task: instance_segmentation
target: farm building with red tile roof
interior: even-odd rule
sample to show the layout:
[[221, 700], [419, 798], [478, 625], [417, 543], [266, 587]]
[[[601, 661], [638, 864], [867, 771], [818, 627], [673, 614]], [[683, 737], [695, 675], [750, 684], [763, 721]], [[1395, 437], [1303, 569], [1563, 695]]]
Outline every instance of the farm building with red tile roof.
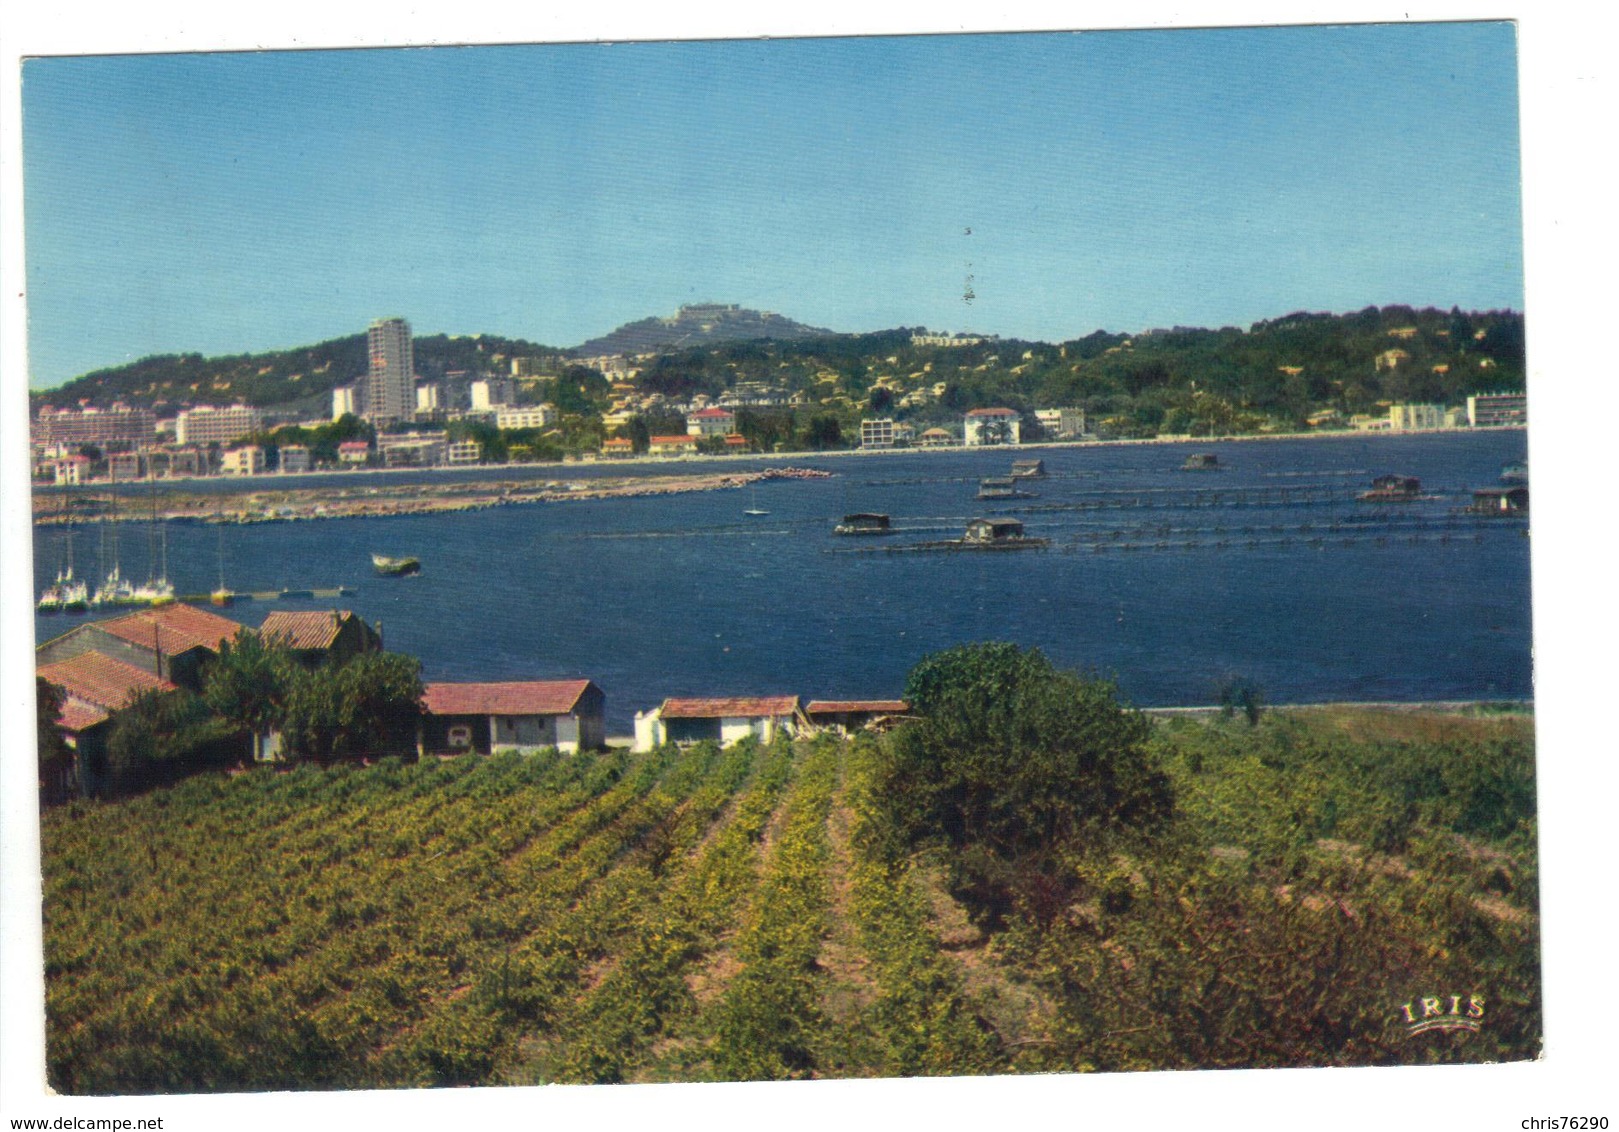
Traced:
[[423, 701], [425, 711], [419, 735], [418, 749], [422, 754], [483, 753], [504, 749], [531, 750], [553, 747], [566, 752], [605, 747], [605, 696], [592, 681], [580, 679], [475, 683], [439, 682], [426, 684]]

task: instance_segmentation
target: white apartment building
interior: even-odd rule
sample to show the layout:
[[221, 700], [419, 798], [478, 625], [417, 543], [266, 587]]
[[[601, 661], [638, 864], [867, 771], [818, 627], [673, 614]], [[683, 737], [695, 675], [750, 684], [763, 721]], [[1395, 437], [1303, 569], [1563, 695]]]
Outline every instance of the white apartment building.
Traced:
[[861, 424], [861, 449], [893, 448], [895, 440], [895, 423], [890, 417], [880, 419], [862, 419]]
[[1389, 427], [1391, 431], [1422, 430], [1443, 428], [1445, 424], [1445, 406], [1433, 404], [1393, 404], [1389, 411]]
[[265, 469], [265, 458], [263, 449], [255, 445], [249, 445], [238, 448], [228, 449], [221, 454], [221, 473], [228, 475], [260, 475]]
[[175, 435], [176, 443], [183, 446], [216, 444], [227, 445], [262, 430], [264, 417], [260, 410], [239, 404], [227, 407], [199, 406], [179, 412], [176, 420]]
[[332, 391], [332, 397], [331, 420], [336, 421], [347, 415], [356, 414], [356, 390], [353, 385], [336, 387]]
[[446, 463], [453, 465], [477, 464], [481, 459], [481, 447], [477, 441], [469, 440], [447, 443], [445, 455]]
[[369, 367], [364, 386], [363, 418], [379, 424], [412, 419], [415, 405], [413, 340], [409, 323], [400, 317], [373, 321], [367, 333]]
[[518, 407], [495, 407], [495, 424], [501, 430], [546, 427], [556, 422], [558, 415], [556, 408], [549, 403], [536, 406]]
[[713, 436], [726, 436], [734, 434], [736, 430], [736, 418], [734, 413], [726, 409], [715, 407], [701, 410], [687, 415], [687, 435], [706, 437]]
[[1084, 410], [1076, 407], [1062, 407], [1036, 410], [1035, 416], [1046, 436], [1056, 438], [1069, 438], [1083, 435], [1086, 423]]
[[1524, 393], [1497, 393], [1469, 396], [1467, 400], [1467, 414], [1470, 427], [1497, 427], [1507, 425], [1527, 424], [1527, 399]]
[[1013, 410], [1005, 408], [972, 409], [964, 416], [963, 446], [982, 446], [996, 444], [1016, 445], [1020, 443], [1020, 415]]
[[447, 448], [447, 438], [444, 432], [427, 433], [387, 434], [377, 436], [377, 451], [380, 458], [385, 467], [429, 467], [438, 466], [446, 462]]
[[510, 379], [498, 378], [487, 378], [470, 382], [470, 409], [478, 412], [491, 411], [511, 404], [514, 397], [514, 384]]

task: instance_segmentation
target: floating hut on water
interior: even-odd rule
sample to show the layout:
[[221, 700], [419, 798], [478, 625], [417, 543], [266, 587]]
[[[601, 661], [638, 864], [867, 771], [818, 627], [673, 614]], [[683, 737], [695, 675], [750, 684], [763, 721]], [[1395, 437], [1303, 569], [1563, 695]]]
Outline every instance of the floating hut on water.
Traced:
[[989, 477], [981, 480], [976, 498], [980, 500], [990, 500], [1031, 498], [1033, 494], [1019, 489], [1016, 479], [1009, 477]]
[[883, 535], [893, 533], [888, 515], [880, 513], [852, 513], [844, 516], [841, 522], [834, 527], [833, 534], [843, 536], [860, 536]]
[[1496, 516], [1528, 513], [1529, 505], [1529, 490], [1527, 486], [1481, 488], [1473, 492], [1473, 500], [1467, 511], [1474, 514]]
[[1025, 535], [1023, 523], [1018, 519], [1004, 518], [987, 519], [977, 518], [970, 521], [961, 541], [963, 546], [974, 548], [1022, 545], [1044, 545], [1047, 540], [1029, 538]]
[[1369, 502], [1403, 502], [1412, 501], [1420, 497], [1421, 483], [1417, 477], [1400, 475], [1384, 475], [1372, 480], [1372, 489], [1361, 494], [1360, 499]]

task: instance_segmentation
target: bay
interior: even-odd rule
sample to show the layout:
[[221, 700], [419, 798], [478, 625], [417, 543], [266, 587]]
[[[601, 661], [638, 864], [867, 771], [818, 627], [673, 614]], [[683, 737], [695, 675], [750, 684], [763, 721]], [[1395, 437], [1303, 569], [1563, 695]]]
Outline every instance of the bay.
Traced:
[[[610, 732], [628, 734], [635, 713], [674, 695], [796, 694], [809, 698], [897, 697], [910, 667], [924, 654], [971, 640], [1006, 640], [1040, 648], [1058, 664], [1115, 677], [1124, 696], [1140, 706], [1210, 704], [1234, 676], [1258, 683], [1271, 703], [1527, 699], [1532, 693], [1528, 522], [1460, 515], [1475, 488], [1495, 485], [1503, 464], [1526, 458], [1522, 430], [1476, 432], [795, 457], [792, 464], [832, 472], [830, 479], [770, 480], [754, 489], [526, 505], [435, 515], [230, 525], [167, 524], [168, 573], [181, 593], [210, 592], [222, 576], [238, 592], [354, 586], [346, 598], [241, 603], [223, 612], [253, 627], [272, 609], [350, 608], [382, 628], [387, 647], [420, 656], [428, 681], [590, 677], [605, 690]], [[892, 552], [922, 541], [956, 538], [973, 516], [1016, 516], [1050, 547], [1015, 553]], [[463, 477], [573, 481], [612, 476], [768, 468], [780, 460], [482, 469]], [[1036, 499], [976, 502], [977, 482], [1027, 458], [1043, 459], [1050, 477], [1028, 484]], [[1424, 498], [1404, 504], [1367, 504], [1356, 497], [1385, 472], [1421, 477]], [[882, 539], [836, 538], [830, 530], [845, 512], [887, 512], [897, 533]], [[144, 524], [122, 523], [119, 544], [124, 575], [147, 577], [152, 550]], [[36, 577], [53, 577], [66, 549], [63, 527], [35, 529]], [[377, 578], [370, 569], [371, 553], [419, 555], [424, 571], [414, 578]], [[100, 533], [94, 523], [74, 530], [76, 573], [96, 577]], [[61, 614], [36, 617], [36, 642], [66, 631], [87, 618]], [[224, 494], [267, 487], [263, 480], [189, 482]], [[1182, 471], [1191, 452], [1215, 452], [1220, 471]], [[288, 476], [273, 487], [332, 482]]]

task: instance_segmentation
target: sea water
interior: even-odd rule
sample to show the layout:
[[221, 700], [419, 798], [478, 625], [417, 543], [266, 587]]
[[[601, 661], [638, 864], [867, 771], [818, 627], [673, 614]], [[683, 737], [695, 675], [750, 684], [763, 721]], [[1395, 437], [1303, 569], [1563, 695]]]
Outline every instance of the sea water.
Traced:
[[[792, 459], [831, 478], [765, 481], [755, 489], [520, 505], [457, 513], [235, 525], [167, 524], [168, 574], [180, 593], [208, 593], [223, 579], [236, 592], [354, 586], [352, 597], [239, 603], [221, 613], [255, 627], [271, 609], [349, 608], [381, 627], [387, 647], [419, 656], [426, 680], [593, 679], [606, 693], [609, 731], [628, 734], [634, 714], [670, 696], [795, 694], [808, 698], [887, 698], [902, 694], [907, 671], [925, 654], [968, 641], [1003, 640], [1038, 647], [1060, 665], [1115, 678], [1124, 697], [1141, 706], [1209, 704], [1236, 677], [1258, 684], [1268, 701], [1524, 699], [1532, 695], [1528, 520], [1464, 515], [1473, 488], [1495, 486], [1503, 464], [1526, 458], [1521, 430], [1470, 433], [974, 450]], [[973, 517], [1017, 517], [1047, 547], [1013, 553], [907, 551], [915, 543], [953, 539]], [[478, 477], [575, 481], [607, 476], [766, 469], [781, 461], [482, 469]], [[1035, 498], [977, 502], [977, 482], [1029, 457], [1044, 460], [1049, 477], [1024, 484]], [[1357, 497], [1385, 472], [1420, 477], [1423, 498], [1407, 503], [1365, 503]], [[896, 533], [880, 538], [835, 537], [831, 530], [845, 512], [887, 512]], [[36, 576], [46, 583], [60, 566], [66, 529], [44, 526], [35, 530]], [[120, 524], [123, 575], [145, 578], [149, 541], [139, 523]], [[371, 553], [419, 556], [421, 575], [386, 579], [371, 572]], [[76, 574], [97, 578], [98, 527], [75, 527]], [[37, 641], [114, 612], [37, 617]], [[222, 493], [332, 481], [280, 478], [206, 483]], [[1219, 471], [1181, 470], [1191, 452], [1215, 452]]]

